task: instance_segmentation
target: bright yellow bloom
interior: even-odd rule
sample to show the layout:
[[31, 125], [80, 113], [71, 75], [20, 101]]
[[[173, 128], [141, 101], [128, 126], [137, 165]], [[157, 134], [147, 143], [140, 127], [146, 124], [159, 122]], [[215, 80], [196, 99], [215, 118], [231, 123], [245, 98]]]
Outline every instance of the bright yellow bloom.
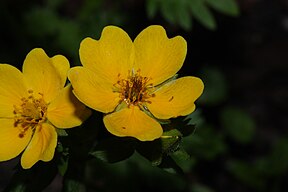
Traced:
[[23, 73], [13, 66], [6, 64], [0, 64], [0, 161], [4, 161], [9, 160], [17, 156], [23, 151], [21, 158], [21, 164], [24, 169], [31, 168], [37, 161], [41, 160], [47, 162], [53, 158], [55, 149], [57, 144], [57, 133], [55, 127], [63, 129], [78, 126], [89, 116], [90, 112], [83, 104], [79, 102], [73, 94], [71, 85], [64, 87], [67, 77], [67, 73], [70, 67], [67, 59], [63, 56], [59, 55], [49, 58], [41, 48], [35, 48], [27, 56], [23, 65]]
[[202, 93], [204, 87], [203, 83], [199, 78], [193, 77], [185, 77], [175, 80], [166, 81], [175, 75], [182, 66], [186, 55], [187, 47], [185, 39], [179, 36], [169, 39], [166, 34], [165, 30], [160, 26], [150, 26], [142, 31], [133, 42], [124, 30], [114, 26], [109, 26], [104, 28], [100, 40], [95, 40], [91, 38], [85, 38], [81, 43], [79, 52], [81, 61], [83, 67], [74, 67], [68, 72], [68, 77], [73, 87], [73, 91], [77, 98], [89, 107], [104, 113], [104, 123], [108, 131], [117, 136], [131, 136], [143, 141], [153, 140], [160, 137], [163, 132], [162, 128], [156, 119], [168, 119], [174, 117], [187, 115], [195, 110], [195, 101]]

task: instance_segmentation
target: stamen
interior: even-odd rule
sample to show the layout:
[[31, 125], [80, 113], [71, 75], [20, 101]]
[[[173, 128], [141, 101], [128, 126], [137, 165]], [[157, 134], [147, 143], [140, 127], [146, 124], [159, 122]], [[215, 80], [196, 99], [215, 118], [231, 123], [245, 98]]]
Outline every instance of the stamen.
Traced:
[[14, 127], [20, 128], [19, 129], [20, 133], [19, 134], [19, 138], [23, 138], [24, 137], [27, 130], [30, 129], [35, 130], [36, 126], [42, 123], [47, 120], [46, 119], [47, 105], [43, 98], [43, 94], [39, 93], [37, 94], [40, 95], [36, 98], [34, 97], [33, 92], [32, 90], [28, 90], [28, 96], [26, 99], [25, 97], [21, 98], [22, 103], [19, 107], [14, 105], [14, 110], [13, 112], [15, 116], [14, 117]]
[[130, 72], [129, 70], [127, 78], [125, 78], [121, 77], [121, 74], [118, 74], [118, 79], [116, 83], [114, 85], [114, 92], [119, 92], [120, 94], [120, 100], [125, 102], [128, 106], [133, 105], [139, 105], [145, 102], [152, 103], [148, 99], [151, 97], [155, 96], [152, 92], [154, 88], [153, 84], [148, 82], [152, 79], [150, 78], [141, 76], [139, 68], [136, 72], [133, 68]]

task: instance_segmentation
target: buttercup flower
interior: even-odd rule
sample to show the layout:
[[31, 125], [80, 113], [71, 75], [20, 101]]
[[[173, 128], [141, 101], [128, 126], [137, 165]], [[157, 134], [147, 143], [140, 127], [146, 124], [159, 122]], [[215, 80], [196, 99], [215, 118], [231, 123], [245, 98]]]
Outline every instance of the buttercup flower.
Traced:
[[27, 56], [23, 65], [23, 73], [13, 66], [6, 64], [0, 64], [0, 161], [4, 161], [9, 160], [17, 156], [23, 151], [21, 158], [21, 164], [24, 169], [31, 168], [37, 161], [41, 160], [47, 162], [53, 158], [55, 149], [57, 144], [57, 133], [55, 127], [62, 129], [78, 126], [89, 116], [90, 112], [83, 104], [79, 102], [73, 94], [71, 85], [64, 87], [67, 76], [67, 72], [70, 66], [68, 60], [63, 56], [59, 55], [49, 58], [41, 48], [35, 48]]
[[176, 79], [172, 79], [182, 66], [186, 55], [187, 48], [186, 41], [180, 36], [169, 39], [166, 34], [165, 30], [160, 26], [150, 26], [142, 31], [133, 42], [124, 30], [114, 26], [109, 26], [104, 28], [100, 40], [95, 40], [91, 38], [85, 38], [81, 43], [79, 52], [81, 62], [84, 67], [74, 67], [68, 72], [68, 77], [73, 87], [73, 92], [79, 100], [91, 108], [106, 114], [103, 120], [108, 131], [117, 136], [131, 136], [143, 141], [153, 140], [160, 137], [163, 132], [162, 128], [156, 119], [168, 119], [174, 117], [187, 115], [195, 110], [195, 101], [202, 93], [204, 86], [202, 81], [198, 78], [189, 76]]

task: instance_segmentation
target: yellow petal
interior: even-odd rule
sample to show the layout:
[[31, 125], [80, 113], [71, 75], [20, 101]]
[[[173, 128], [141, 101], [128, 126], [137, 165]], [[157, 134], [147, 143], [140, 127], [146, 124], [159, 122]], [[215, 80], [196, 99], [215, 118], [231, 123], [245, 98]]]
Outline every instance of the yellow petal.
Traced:
[[126, 32], [119, 28], [115, 26], [108, 26], [103, 29], [100, 40], [95, 40], [91, 38], [86, 38], [81, 42], [79, 51], [80, 57], [81, 62], [83, 66], [88, 68], [96, 73], [96, 75], [100, 74], [100, 75], [114, 83], [116, 83], [118, 79], [118, 74], [124, 75], [126, 77], [128, 73], [134, 60], [133, 45], [132, 41]]
[[57, 134], [55, 128], [51, 125], [47, 123], [42, 124], [42, 125], [37, 127], [33, 136], [30, 142], [22, 155], [21, 160], [21, 164], [24, 169], [28, 169], [32, 167], [34, 164], [40, 160], [45, 161], [49, 161], [53, 158], [57, 142]]
[[60, 90], [64, 86], [61, 86], [61, 78], [58, 72], [52, 63], [52, 59], [49, 58], [46, 54], [43, 49], [37, 48], [36, 48], [31, 51], [28, 54], [24, 62], [23, 67], [23, 72], [25, 79], [26, 79], [28, 88], [34, 91], [35, 94], [41, 93], [44, 97], [45, 102], [49, 102], [56, 97]]
[[61, 91], [59, 95], [50, 103], [48, 107], [47, 116], [49, 120], [52, 124], [58, 128], [70, 128], [81, 125], [84, 120], [87, 119], [91, 112], [88, 108], [77, 99], [72, 92], [72, 88], [70, 84], [63, 89]]
[[119, 111], [110, 114], [105, 116], [104, 119], [104, 123], [108, 131], [113, 134], [120, 137], [129, 136], [134, 137], [140, 140], [141, 141], [151, 141], [158, 138], [162, 135], [163, 131], [161, 126], [157, 121], [150, 117], [142, 111], [136, 106], [130, 106], [130, 108], [125, 108]]
[[69, 70], [68, 77], [73, 87], [73, 91], [77, 98], [82, 102], [89, 107], [102, 112], [107, 113], [113, 111], [118, 104], [120, 99], [118, 93], [113, 92], [113, 85], [111, 82], [107, 81], [99, 75], [97, 75], [92, 71], [84, 67], [74, 67]]
[[203, 93], [204, 85], [200, 78], [192, 77], [187, 76], [189, 77], [184, 77], [168, 83], [159, 88], [155, 93], [155, 97], [150, 97], [151, 104], [147, 103], [149, 111], [156, 117], [160, 119], [168, 119], [172, 117], [183, 116], [187, 115], [191, 113], [195, 110], [195, 106], [194, 101]]
[[14, 126], [14, 119], [0, 119], [0, 161], [4, 161], [9, 160], [19, 155], [25, 148], [29, 142], [31, 138], [32, 131], [29, 128], [22, 137], [18, 135], [21, 133], [19, 128], [15, 127]]
[[70, 67], [69, 61], [64, 56], [60, 55], [55, 55], [57, 56], [52, 57], [52, 62], [51, 62], [54, 66], [55, 68], [58, 72], [60, 76], [61, 80], [61, 87], [64, 87], [65, 84], [67, 79], [67, 74]]
[[13, 111], [14, 109], [13, 105], [17, 105], [18, 106], [22, 104], [21, 99], [22, 97], [26, 97], [28, 92], [24, 84], [23, 74], [16, 68], [10, 65], [6, 64], [0, 64], [0, 118], [3, 117], [14, 117]]
[[134, 42], [135, 48], [135, 64], [134, 69], [136, 70], [140, 69], [141, 75], [150, 78], [152, 78], [151, 83], [157, 85], [166, 80], [174, 76], [182, 66], [187, 52], [187, 47], [185, 39], [180, 36], [175, 37], [170, 39], [167, 36], [164, 28], [160, 26], [153, 25], [148, 27], [141, 32], [136, 38]]

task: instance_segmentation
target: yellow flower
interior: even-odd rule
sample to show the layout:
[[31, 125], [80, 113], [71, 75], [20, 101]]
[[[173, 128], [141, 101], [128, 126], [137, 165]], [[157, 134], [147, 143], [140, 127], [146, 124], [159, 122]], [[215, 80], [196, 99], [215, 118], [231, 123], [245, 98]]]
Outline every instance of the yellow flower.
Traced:
[[91, 108], [97, 110], [106, 114], [103, 120], [108, 131], [117, 136], [129, 136], [134, 137], [142, 141], [154, 140], [162, 135], [163, 131], [161, 126], [156, 119], [168, 119], [174, 117], [187, 115], [195, 110], [195, 101], [202, 93], [204, 86], [202, 81], [198, 78], [190, 76], [171, 80], [182, 66], [186, 55], [187, 47], [185, 39], [179, 36], [169, 39], [166, 34], [165, 30], [160, 26], [149, 26], [140, 33], [133, 42], [124, 30], [114, 26], [109, 26], [104, 28], [100, 40], [95, 40], [91, 38], [85, 38], [81, 43], [79, 52], [81, 61], [83, 67], [74, 67], [68, 72], [68, 77], [73, 87], [73, 92], [79, 100]]
[[54, 155], [55, 148], [57, 144], [57, 133], [55, 127], [63, 129], [78, 126], [89, 116], [90, 112], [83, 104], [79, 102], [73, 94], [71, 85], [64, 87], [67, 76], [67, 72], [70, 66], [68, 60], [63, 56], [59, 55], [49, 58], [41, 48], [35, 48], [27, 56], [23, 65], [23, 73], [13, 66], [6, 64], [0, 64], [0, 161], [4, 161], [9, 160], [17, 156], [23, 151], [21, 158], [21, 164], [24, 169], [31, 168], [37, 161], [41, 160], [46, 162], [51, 160]]

